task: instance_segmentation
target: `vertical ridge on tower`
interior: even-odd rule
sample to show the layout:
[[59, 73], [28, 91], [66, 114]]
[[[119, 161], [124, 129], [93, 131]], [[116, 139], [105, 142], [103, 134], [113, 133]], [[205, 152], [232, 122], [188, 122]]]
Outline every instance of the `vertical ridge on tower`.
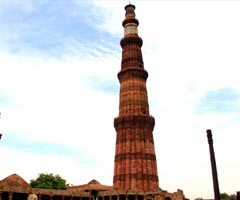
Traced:
[[129, 3], [125, 8], [125, 18], [122, 23], [124, 30], [124, 36], [120, 43], [122, 50], [122, 56], [121, 69], [118, 74], [118, 78], [120, 83], [120, 92], [119, 115], [114, 120], [114, 125], [116, 132], [116, 144], [114, 164], [114, 169], [113, 186], [121, 189], [146, 192], [159, 190], [158, 179], [157, 165], [154, 145], [153, 132], [155, 121], [153, 117], [149, 115], [149, 108], [146, 84], [148, 74], [144, 67], [141, 49], [143, 43], [142, 39], [138, 36], [138, 28], [139, 23], [135, 16], [135, 6]]

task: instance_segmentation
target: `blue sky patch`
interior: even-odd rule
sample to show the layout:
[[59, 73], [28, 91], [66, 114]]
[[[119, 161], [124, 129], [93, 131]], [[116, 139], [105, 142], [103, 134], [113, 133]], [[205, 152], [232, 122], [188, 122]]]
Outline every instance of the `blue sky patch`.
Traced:
[[49, 143], [45, 141], [44, 142], [38, 141], [34, 141], [26, 140], [21, 138], [21, 133], [4, 133], [3, 137], [4, 137], [1, 141], [1, 145], [4, 146], [10, 147], [14, 149], [21, 149], [21, 151], [29, 152], [33, 152], [43, 154], [52, 154], [65, 155], [69, 155], [77, 153], [75, 149], [71, 148], [71, 147], [60, 144], [53, 143]]
[[16, 101], [12, 98], [5, 92], [4, 91], [0, 91], [0, 107], [4, 107], [2, 106], [6, 107], [9, 106], [16, 105]]
[[237, 105], [236, 102], [238, 102], [239, 98], [238, 92], [233, 89], [229, 88], [224, 88], [214, 91], [210, 91], [206, 93], [204, 97], [200, 100], [200, 103], [198, 109], [198, 113], [201, 114], [208, 112], [220, 114], [223, 113], [228, 113], [239, 112], [240, 110], [239, 103]]
[[25, 2], [22, 3], [23, 5], [15, 3], [5, 3], [5, 5], [0, 8], [0, 24], [1, 28], [0, 33], [0, 43], [7, 51], [16, 53], [25, 52], [31, 52], [33, 51], [50, 53], [55, 56], [59, 56], [66, 53], [66, 46], [69, 40], [78, 41], [78, 45], [83, 45], [92, 42], [98, 43], [106, 38], [110, 41], [116, 42], [117, 38], [115, 38], [108, 33], [97, 28], [97, 25], [101, 24], [104, 19], [98, 17], [98, 13], [91, 14], [91, 3], [82, 3], [71, 0], [67, 1], [48, 1], [31, 1], [30, 5]]
[[[88, 76], [86, 80], [86, 86], [90, 88], [95, 91], [99, 91], [110, 94], [117, 95], [119, 92], [119, 83], [115, 80], [110, 78], [108, 79], [104, 79], [94, 76]], [[117, 75], [114, 76], [117, 77]]]

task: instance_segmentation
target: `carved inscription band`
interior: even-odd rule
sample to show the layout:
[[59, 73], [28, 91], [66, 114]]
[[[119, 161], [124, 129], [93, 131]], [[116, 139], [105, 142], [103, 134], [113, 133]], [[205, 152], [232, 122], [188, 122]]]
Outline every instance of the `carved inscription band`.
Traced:
[[126, 37], [122, 39], [121, 38], [120, 44], [123, 49], [124, 47], [124, 46], [130, 43], [134, 43], [138, 45], [140, 47], [142, 47], [143, 41], [140, 37]]
[[158, 181], [158, 177], [157, 175], [141, 174], [128, 174], [130, 175], [123, 174], [119, 174], [114, 176], [114, 181], [126, 181], [126, 178], [129, 177], [131, 179], [139, 180], [143, 181], [145, 180], [157, 182]]
[[132, 78], [140, 78], [146, 81], [148, 76], [148, 72], [147, 71], [143, 69], [133, 68], [129, 68], [125, 70], [121, 70], [118, 74], [118, 78], [120, 82], [120, 83], [124, 80]]
[[114, 125], [115, 129], [121, 128], [123, 127], [127, 128], [128, 127], [132, 128], [135, 125], [137, 125], [139, 129], [140, 128], [147, 126], [148, 126], [152, 129], [150, 130], [151, 132], [154, 127], [155, 123], [155, 121], [154, 117], [150, 116], [146, 116], [142, 115], [141, 116], [137, 115], [131, 115], [127, 116], [122, 116], [114, 119]]
[[156, 161], [156, 156], [154, 154], [144, 153], [124, 153], [116, 155], [115, 156], [115, 161], [119, 161], [127, 159], [143, 159]]

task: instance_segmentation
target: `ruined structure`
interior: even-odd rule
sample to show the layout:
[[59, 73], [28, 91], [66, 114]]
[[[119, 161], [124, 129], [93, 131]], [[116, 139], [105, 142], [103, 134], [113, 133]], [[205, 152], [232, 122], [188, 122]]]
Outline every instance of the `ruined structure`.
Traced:
[[30, 194], [36, 194], [39, 200], [106, 200], [185, 200], [182, 190], [178, 190], [172, 194], [159, 188], [156, 156], [154, 146], [153, 132], [155, 121], [153, 117], [149, 115], [149, 109], [146, 82], [148, 74], [144, 67], [141, 49], [142, 45], [142, 40], [138, 35], [138, 21], [135, 17], [135, 6], [130, 4], [125, 7], [125, 18], [123, 22], [124, 32], [124, 37], [121, 41], [122, 53], [122, 58], [121, 69], [118, 74], [118, 78], [120, 82], [120, 94], [119, 115], [114, 120], [114, 126], [117, 134], [114, 164], [113, 186], [107, 186], [101, 185], [97, 180], [92, 180], [87, 184], [70, 187], [66, 190], [56, 190], [32, 188], [19, 176], [14, 174], [0, 181], [0, 200], [26, 200]]
[[34, 195], [37, 195], [38, 200], [100, 200], [185, 200], [184, 193], [180, 190], [176, 190], [178, 192], [170, 193], [164, 190], [159, 190], [155, 192], [149, 192], [125, 190], [119, 188], [115, 188], [111, 186], [106, 186], [99, 183], [98, 181], [94, 180], [91, 181], [87, 184], [69, 187], [67, 190], [59, 190], [47, 189], [31, 188], [29, 184], [22, 178], [18, 174], [13, 174], [0, 181], [0, 200], [26, 200], [30, 197], [37, 197]]

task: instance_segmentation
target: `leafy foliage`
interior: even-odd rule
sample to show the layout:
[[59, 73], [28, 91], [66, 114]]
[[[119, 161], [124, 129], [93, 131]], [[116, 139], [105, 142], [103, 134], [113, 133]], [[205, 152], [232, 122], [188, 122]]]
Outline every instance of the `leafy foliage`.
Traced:
[[228, 195], [227, 193], [221, 193], [220, 195], [220, 199], [223, 200], [233, 200], [237, 197], [236, 196], [235, 194]]
[[[225, 193], [221, 193], [220, 195], [220, 199], [223, 200], [235, 200], [236, 199], [236, 195], [234, 194], [228, 195], [230, 194]], [[194, 200], [203, 200], [203, 198], [201, 197], [197, 197], [199, 198], [195, 198]]]
[[33, 188], [53, 189], [60, 190], [65, 190], [68, 186], [68, 184], [66, 184], [66, 180], [61, 178], [58, 174], [55, 175], [51, 173], [40, 173], [38, 177], [34, 180], [35, 179], [30, 180], [30, 186]]

